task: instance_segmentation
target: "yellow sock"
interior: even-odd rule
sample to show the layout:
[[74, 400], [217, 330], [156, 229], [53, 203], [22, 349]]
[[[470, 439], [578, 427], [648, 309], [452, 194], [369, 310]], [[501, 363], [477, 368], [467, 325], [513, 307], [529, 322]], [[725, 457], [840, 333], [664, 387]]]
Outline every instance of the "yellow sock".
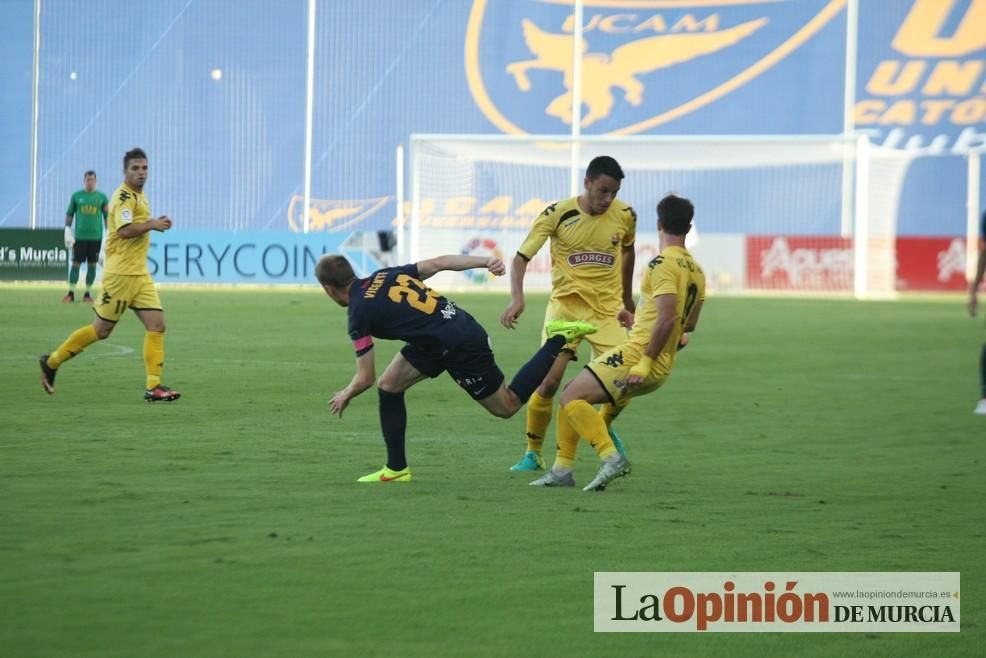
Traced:
[[163, 367], [164, 357], [164, 333], [147, 331], [145, 335], [143, 350], [146, 374], [146, 389], [151, 390], [160, 384]]
[[76, 330], [49, 356], [47, 364], [52, 368], [57, 368], [64, 362], [78, 355], [88, 346], [99, 340], [98, 336], [95, 329], [91, 324]]
[[607, 432], [606, 425], [599, 413], [587, 402], [583, 400], [573, 400], [563, 407], [563, 411], [567, 416], [572, 427], [593, 446], [600, 458], [604, 459], [617, 452], [615, 447]]
[[631, 399], [626, 399], [615, 405], [608, 403], [601, 405], [599, 413], [603, 419], [607, 429], [623, 411], [628, 405]]
[[556, 422], [556, 429], [557, 451], [555, 461], [555, 466], [569, 469], [573, 467], [579, 439], [579, 434], [572, 426], [566, 413], [559, 413]]
[[542, 397], [535, 391], [527, 402], [527, 422], [526, 429], [528, 445], [527, 449], [538, 453], [542, 451], [543, 444], [545, 435], [552, 416], [553, 397]]

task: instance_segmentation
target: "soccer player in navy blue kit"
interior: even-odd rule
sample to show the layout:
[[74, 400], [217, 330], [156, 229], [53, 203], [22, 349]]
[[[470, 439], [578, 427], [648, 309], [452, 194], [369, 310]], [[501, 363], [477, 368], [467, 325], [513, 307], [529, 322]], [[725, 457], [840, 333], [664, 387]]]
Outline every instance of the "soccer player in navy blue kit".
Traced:
[[410, 482], [411, 476], [404, 450], [407, 418], [403, 392], [425, 378], [433, 378], [445, 371], [476, 401], [494, 415], [507, 419], [522, 407], [547, 374], [561, 349], [568, 342], [596, 331], [596, 326], [585, 322], [557, 321], [546, 326], [547, 341], [519, 371], [509, 385], [495, 361], [488, 335], [481, 325], [463, 309], [426, 286], [423, 281], [441, 271], [458, 271], [484, 267], [498, 277], [506, 272], [501, 259], [493, 257], [446, 255], [403, 266], [383, 269], [359, 280], [347, 259], [339, 255], [324, 255], [316, 265], [315, 274], [326, 293], [348, 312], [348, 330], [357, 356], [357, 371], [348, 387], [335, 393], [329, 402], [332, 413], [341, 416], [349, 401], [372, 386], [376, 378], [372, 338], [401, 340], [407, 343], [386, 368], [378, 382], [380, 420], [387, 451], [387, 462], [382, 469], [361, 478], [358, 482]]
[[[969, 292], [968, 309], [971, 316], [976, 316], [978, 305], [978, 291], [986, 272], [986, 211], [984, 211], [981, 222], [978, 259], [976, 273], [970, 284]], [[977, 415], [986, 415], [986, 340], [984, 340], [980, 356], [981, 399], [973, 411]]]

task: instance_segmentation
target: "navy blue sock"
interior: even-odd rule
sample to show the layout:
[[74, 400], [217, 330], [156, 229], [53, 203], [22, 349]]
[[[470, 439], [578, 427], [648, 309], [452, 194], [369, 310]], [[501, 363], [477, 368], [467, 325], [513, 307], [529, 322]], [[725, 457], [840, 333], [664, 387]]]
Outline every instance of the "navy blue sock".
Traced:
[[533, 393], [541, 383], [550, 370], [556, 358], [566, 342], [564, 336], [554, 336], [546, 341], [527, 363], [522, 366], [508, 386], [522, 402], [526, 403]]
[[402, 470], [407, 467], [405, 451], [405, 444], [407, 416], [403, 393], [393, 393], [378, 388], [379, 400], [379, 411], [381, 426], [387, 450], [387, 467], [393, 470]]
[[980, 366], [981, 374], [982, 398], [986, 398], [986, 343], [984, 343], [981, 353]]

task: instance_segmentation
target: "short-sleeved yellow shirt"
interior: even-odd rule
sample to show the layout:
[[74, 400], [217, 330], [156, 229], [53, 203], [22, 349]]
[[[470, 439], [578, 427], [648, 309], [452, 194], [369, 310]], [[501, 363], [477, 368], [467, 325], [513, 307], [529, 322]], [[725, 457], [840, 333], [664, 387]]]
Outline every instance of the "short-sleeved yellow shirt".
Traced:
[[[659, 318], [654, 298], [667, 294], [677, 294], [676, 314], [681, 320], [675, 326], [666, 346], [677, 346], [689, 314], [697, 301], [704, 301], [706, 284], [703, 270], [684, 246], [669, 246], [649, 262], [642, 283], [633, 327], [626, 342], [641, 346], [641, 354], [649, 344], [654, 326]], [[662, 350], [654, 365], [655, 371], [666, 374], [671, 372], [677, 347]]]
[[582, 211], [578, 204], [577, 196], [549, 205], [535, 220], [518, 253], [529, 261], [550, 238], [552, 298], [560, 298], [569, 295], [578, 295], [601, 317], [615, 316], [622, 308], [622, 249], [634, 245], [637, 216], [631, 206], [615, 199], [604, 214], [594, 216]]
[[133, 223], [145, 223], [152, 218], [148, 202], [144, 194], [133, 190], [124, 182], [116, 189], [110, 200], [108, 217], [104, 274], [143, 275], [149, 274], [147, 259], [150, 243], [150, 232], [128, 239], [121, 238], [117, 233], [122, 226]]

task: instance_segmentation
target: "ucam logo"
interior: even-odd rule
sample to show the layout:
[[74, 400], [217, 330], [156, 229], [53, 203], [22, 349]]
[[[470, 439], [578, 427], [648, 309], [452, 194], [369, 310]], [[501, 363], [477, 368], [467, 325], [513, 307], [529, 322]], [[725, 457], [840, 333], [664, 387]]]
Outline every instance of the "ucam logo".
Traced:
[[505, 133], [559, 133], [572, 124], [574, 52], [581, 53], [582, 105], [581, 125], [599, 133], [630, 134], [644, 132], [713, 103], [753, 80], [803, 45], [842, 11], [847, 0], [802, 0], [797, 3], [778, 3], [774, 0], [701, 0], [689, 3], [678, 0], [585, 0], [582, 40], [576, 44], [571, 0], [498, 3], [474, 0], [466, 35], [466, 67], [469, 86], [477, 105], [494, 125]]
[[[325, 231], [334, 232], [349, 229], [372, 216], [392, 199], [389, 195], [375, 198], [350, 200], [336, 200], [310, 199], [309, 212], [309, 232]], [[291, 198], [288, 210], [288, 221], [290, 229], [294, 232], [304, 232], [304, 197], [296, 195]]]
[[[877, 49], [883, 56], [872, 63], [861, 59], [859, 71], [860, 88], [854, 111], [854, 122], [858, 128], [872, 129], [883, 146], [921, 151], [928, 154], [957, 153], [986, 145], [986, 132], [982, 129], [986, 118], [986, 57], [986, 0], [911, 0], [903, 5], [907, 12], [894, 24], [895, 32], [872, 37], [868, 49]], [[895, 17], [893, 12], [883, 12], [889, 17]], [[903, 4], [897, 1], [893, 9]]]

